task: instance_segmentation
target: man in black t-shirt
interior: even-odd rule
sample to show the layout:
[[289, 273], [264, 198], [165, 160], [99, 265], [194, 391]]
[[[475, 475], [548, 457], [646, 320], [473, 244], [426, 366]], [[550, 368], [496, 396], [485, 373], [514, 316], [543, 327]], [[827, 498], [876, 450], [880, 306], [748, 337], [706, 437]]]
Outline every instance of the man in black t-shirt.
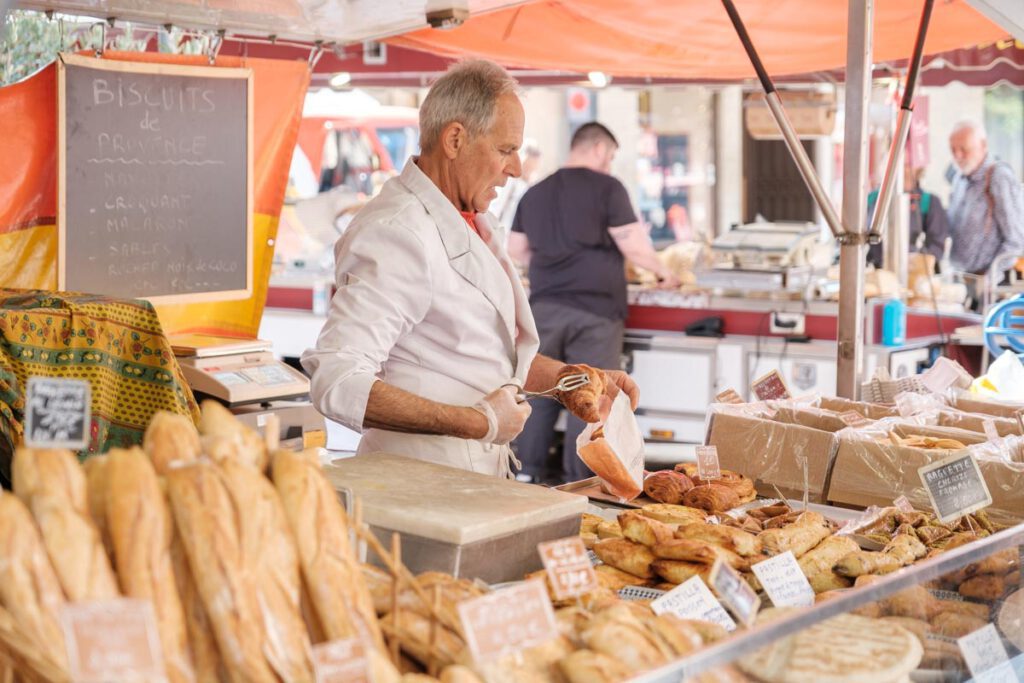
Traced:
[[[574, 364], [583, 363], [597, 367], [619, 367], [625, 319], [627, 315], [625, 260], [654, 272], [666, 287], [679, 287], [679, 281], [659, 262], [644, 226], [639, 223], [624, 185], [609, 173], [618, 144], [612, 133], [597, 121], [581, 125], [572, 138], [570, 154], [565, 166], [527, 191], [520, 202], [512, 226], [508, 252], [516, 262], [529, 265], [530, 300], [540, 337], [540, 353]], [[515, 443], [525, 474], [535, 480], [545, 478], [547, 459], [560, 406], [552, 401], [536, 401], [532, 415]], [[561, 477], [568, 482], [592, 476], [588, 468], [576, 455], [576, 440], [585, 423], [570, 415], [566, 428]]]

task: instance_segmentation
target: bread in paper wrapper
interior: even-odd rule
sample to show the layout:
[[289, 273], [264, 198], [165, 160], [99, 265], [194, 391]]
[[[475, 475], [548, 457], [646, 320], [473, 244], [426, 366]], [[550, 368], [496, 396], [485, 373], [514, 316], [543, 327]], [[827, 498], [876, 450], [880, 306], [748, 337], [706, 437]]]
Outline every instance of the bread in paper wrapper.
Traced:
[[625, 500], [633, 499], [643, 491], [643, 468], [644, 462], [643, 439], [628, 399], [624, 392], [620, 392], [613, 402], [608, 416], [603, 423], [589, 423], [577, 439], [577, 454], [596, 475], [602, 479], [613, 494]]

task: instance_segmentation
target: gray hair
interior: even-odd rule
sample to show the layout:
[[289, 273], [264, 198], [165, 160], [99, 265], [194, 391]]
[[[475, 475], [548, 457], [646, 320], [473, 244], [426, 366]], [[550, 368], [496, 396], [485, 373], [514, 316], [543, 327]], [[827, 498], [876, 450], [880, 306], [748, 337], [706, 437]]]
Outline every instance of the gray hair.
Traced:
[[435, 82], [421, 105], [419, 113], [421, 149], [426, 153], [439, 143], [443, 129], [452, 122], [460, 122], [472, 136], [484, 133], [490, 129], [494, 122], [497, 100], [504, 94], [518, 94], [518, 84], [503, 67], [491, 61], [479, 59], [467, 59], [455, 64]]
[[975, 120], [969, 119], [958, 121], [954, 126], [950, 134], [951, 136], [965, 130], [969, 130], [973, 132], [978, 140], [987, 140], [987, 133], [983, 124]]

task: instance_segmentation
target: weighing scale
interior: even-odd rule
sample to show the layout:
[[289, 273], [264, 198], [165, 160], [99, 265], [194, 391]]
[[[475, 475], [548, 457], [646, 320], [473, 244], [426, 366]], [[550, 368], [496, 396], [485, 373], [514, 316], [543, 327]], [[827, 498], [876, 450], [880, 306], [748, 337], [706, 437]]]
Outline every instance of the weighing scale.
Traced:
[[272, 356], [270, 341], [250, 340], [204, 335], [179, 335], [169, 339], [183, 373], [194, 393], [214, 398], [231, 407], [250, 403], [263, 403], [308, 395], [309, 381], [305, 375]]

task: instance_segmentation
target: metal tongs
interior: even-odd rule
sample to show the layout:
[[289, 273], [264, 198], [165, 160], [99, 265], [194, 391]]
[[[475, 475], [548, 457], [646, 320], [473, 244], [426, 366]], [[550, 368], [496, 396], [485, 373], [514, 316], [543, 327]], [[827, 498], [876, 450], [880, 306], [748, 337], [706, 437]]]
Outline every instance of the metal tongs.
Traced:
[[539, 392], [532, 392], [524, 390], [520, 390], [517, 394], [516, 399], [519, 403], [541, 397], [558, 400], [557, 394], [563, 392], [573, 391], [589, 384], [590, 380], [589, 376], [585, 373], [580, 373], [563, 376], [555, 386], [550, 389]]

